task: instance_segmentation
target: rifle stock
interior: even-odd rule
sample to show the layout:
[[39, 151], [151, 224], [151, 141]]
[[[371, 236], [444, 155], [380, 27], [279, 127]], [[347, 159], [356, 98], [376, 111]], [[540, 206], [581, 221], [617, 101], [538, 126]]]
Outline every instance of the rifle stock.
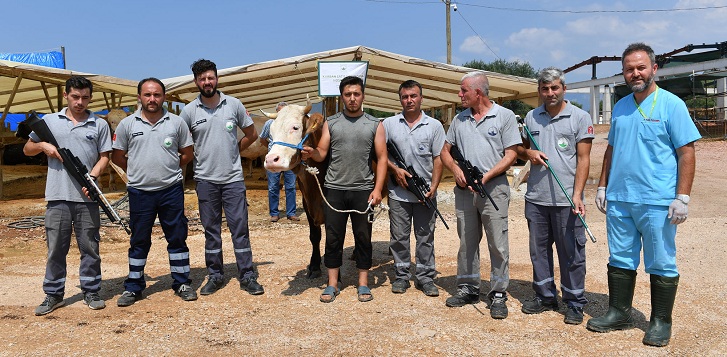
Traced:
[[[456, 145], [452, 145], [450, 149], [450, 153], [452, 157], [463, 172], [468, 185], [483, 198], [488, 198], [491, 203], [496, 210], [499, 210], [499, 208], [479, 180], [485, 175], [478, 167], [472, 165], [469, 160], [465, 160], [463, 156]], [[464, 188], [457, 186], [460, 188], [465, 189]]]
[[77, 183], [87, 189], [89, 196], [93, 201], [97, 202], [106, 215], [112, 222], [120, 224], [127, 234], [131, 234], [130, 230], [110, 204], [92, 177], [83, 163], [67, 148], [61, 148], [45, 122], [36, 115], [33, 111], [28, 119], [29, 126], [43, 142], [47, 142], [55, 146], [62, 159], [62, 164], [66, 170]]
[[[425, 195], [432, 189], [423, 178], [419, 176], [411, 165], [407, 165], [403, 158], [403, 157], [395, 143], [392, 140], [387, 143], [387, 149], [394, 159], [396, 165], [406, 171], [411, 175], [406, 177], [407, 189], [415, 195], [420, 202], [430, 209], [433, 209], [444, 225], [446, 229], [450, 228], [439, 211], [434, 204], [434, 202], [428, 197]], [[396, 184], [396, 180], [391, 176], [392, 181]]]

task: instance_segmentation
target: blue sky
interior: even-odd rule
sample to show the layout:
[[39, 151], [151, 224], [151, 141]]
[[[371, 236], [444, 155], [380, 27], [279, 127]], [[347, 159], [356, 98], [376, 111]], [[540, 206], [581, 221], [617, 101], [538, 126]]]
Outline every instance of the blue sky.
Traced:
[[[150, 76], [164, 78], [188, 74], [190, 63], [199, 58], [209, 58], [222, 68], [359, 45], [435, 61], [446, 62], [445, 21], [445, 5], [439, 0], [326, 0], [198, 1], [26, 0], [3, 3], [3, 29], [0, 33], [0, 52], [33, 52], [65, 47], [68, 69], [108, 75], [135, 80]], [[487, 62], [498, 59], [527, 61], [536, 69], [552, 66], [565, 68], [594, 56], [618, 56], [629, 42], [643, 41], [653, 46], [657, 53], [664, 53], [691, 43], [699, 44], [727, 41], [727, 8], [688, 11], [608, 12], [647, 9], [662, 10], [727, 6], [727, 0], [595, 1], [531, 1], [467, 0], [455, 2], [459, 11], [452, 13], [452, 53], [454, 65], [478, 58]], [[589, 79], [592, 73], [589, 66], [566, 75], [568, 83]], [[598, 77], [605, 77], [619, 72], [619, 64], [599, 64]]]

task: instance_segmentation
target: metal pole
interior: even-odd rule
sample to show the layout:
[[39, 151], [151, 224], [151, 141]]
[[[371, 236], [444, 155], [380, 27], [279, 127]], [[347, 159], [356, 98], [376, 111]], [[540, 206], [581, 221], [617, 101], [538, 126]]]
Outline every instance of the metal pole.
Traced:
[[447, 56], [447, 64], [451, 64], [452, 63], [451, 56], [451, 27], [450, 12], [450, 8], [451, 0], [444, 0], [444, 1], [446, 8], [446, 34]]
[[63, 61], [63, 69], [67, 69], [66, 60], [65, 46], [61, 46], [61, 49]]

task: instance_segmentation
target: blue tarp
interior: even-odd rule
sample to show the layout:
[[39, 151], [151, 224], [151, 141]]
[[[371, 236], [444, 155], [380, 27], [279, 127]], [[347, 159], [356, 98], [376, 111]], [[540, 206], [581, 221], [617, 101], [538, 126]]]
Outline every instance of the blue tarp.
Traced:
[[[18, 123], [26, 119], [26, 114], [11, 114], [9, 113], [5, 120], [5, 125], [9, 125], [11, 131], [16, 131]], [[100, 111], [94, 113], [97, 115], [105, 115], [109, 113], [107, 109]], [[46, 114], [38, 113], [38, 116], [42, 118]]]
[[[6, 118], [5, 121], [5, 125], [9, 125], [11, 131], [16, 131], [18, 123], [26, 119], [26, 115], [24, 114], [11, 114], [9, 113]], [[0, 111], [0, 115], [2, 114]]]
[[[55, 68], [65, 68], [62, 51], [50, 51], [48, 52], [18, 53], [0, 53], [0, 60], [6, 60], [37, 65]], [[17, 123], [26, 119], [25, 114], [8, 114], [5, 120], [5, 125], [9, 124], [10, 130], [14, 131], [17, 130]]]
[[0, 60], [6, 60], [37, 65], [56, 68], [65, 68], [62, 51], [51, 51], [49, 52], [16, 53], [0, 53]]

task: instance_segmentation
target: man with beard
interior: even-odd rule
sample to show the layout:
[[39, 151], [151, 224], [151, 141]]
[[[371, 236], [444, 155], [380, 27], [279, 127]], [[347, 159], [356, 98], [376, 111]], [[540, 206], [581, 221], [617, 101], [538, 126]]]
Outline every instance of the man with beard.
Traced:
[[[366, 211], [368, 205], [373, 207], [381, 203], [387, 167], [387, 154], [384, 128], [379, 119], [365, 113], [362, 106], [364, 99], [364, 83], [360, 77], [348, 76], [341, 80], [339, 90], [345, 107], [343, 111], [326, 118], [322, 130], [322, 135], [316, 148], [305, 146], [301, 152], [303, 161], [310, 158], [320, 163], [330, 154], [330, 164], [325, 177], [325, 198], [335, 209], [325, 206], [325, 224], [326, 238], [324, 263], [328, 270], [328, 284], [320, 297], [320, 302], [329, 303], [334, 301], [339, 292], [339, 273], [343, 255], [343, 248], [347, 222], [350, 214], [355, 244], [356, 267], [358, 268], [358, 301], [365, 302], [372, 300], [373, 296], [368, 286], [368, 273], [372, 265], [372, 246], [371, 241], [372, 225], [366, 214], [339, 212], [347, 210]], [[372, 168], [372, 160], [376, 160], [376, 168]]]
[[649, 324], [642, 342], [647, 345], [664, 346], [668, 344], [671, 336], [672, 314], [679, 278], [676, 262], [676, 249], [675, 240], [677, 225], [684, 222], [688, 215], [688, 206], [695, 170], [695, 155], [694, 142], [701, 137], [692, 120], [685, 104], [680, 98], [658, 87], [653, 80], [658, 68], [652, 48], [642, 42], [628, 45], [622, 56], [623, 77], [633, 93], [621, 99], [615, 106], [596, 199], [596, 205], [606, 216], [609, 250], [608, 274], [609, 308], [605, 315], [588, 320], [587, 328], [600, 333], [634, 327], [631, 309], [642, 245], [645, 270], [650, 276], [652, 309]]
[[[205, 232], [205, 261], [208, 272], [208, 280], [199, 293], [205, 295], [212, 294], [223, 287], [223, 262], [221, 232], [222, 209], [224, 209], [233, 244], [238, 271], [238, 279], [241, 289], [253, 295], [264, 294], [264, 288], [257, 281], [257, 274], [254, 270], [249, 235], [246, 190], [239, 151], [245, 149], [257, 139], [258, 135], [253, 125], [253, 121], [240, 101], [217, 90], [218, 81], [216, 65], [212, 61], [201, 59], [191, 65], [195, 83], [201, 93], [197, 98], [185, 106], [181, 114], [191, 131], [195, 146], [194, 157], [195, 161], [194, 170], [201, 222]], [[240, 140], [238, 148], [236, 127], [240, 127], [245, 136]]]
[[[65, 168], [58, 150], [53, 144], [41, 141], [36, 133], [32, 132], [23, 150], [25, 155], [33, 156], [42, 152], [48, 156], [48, 172], [45, 193], [47, 204], [45, 216], [45, 227], [48, 252], [43, 289], [46, 295], [45, 299], [35, 310], [35, 315], [46, 315], [64, 304], [63, 298], [65, 290], [66, 272], [66, 259], [70, 246], [72, 233], [74, 230], [80, 255], [79, 277], [84, 303], [94, 310], [105, 308], [105, 302], [100, 297], [101, 274], [99, 248], [100, 237], [99, 232], [100, 224], [99, 205], [89, 198], [80, 185]], [[42, 118], [60, 146], [69, 149], [86, 167], [90, 175], [95, 179], [104, 171], [108, 163], [111, 149], [111, 138], [108, 124], [87, 109], [92, 97], [93, 84], [87, 79], [80, 76], [72, 76], [66, 82], [63, 95], [69, 105], [57, 113], [47, 115]]]
[[197, 295], [191, 287], [189, 253], [186, 241], [188, 233], [187, 219], [184, 214], [184, 194], [182, 168], [193, 158], [192, 140], [186, 123], [178, 116], [170, 113], [162, 107], [166, 97], [164, 84], [158, 78], [146, 78], [139, 82], [137, 90], [141, 108], [120, 122], [114, 136], [112, 161], [127, 172], [131, 236], [128, 253], [129, 273], [124, 285], [125, 290], [116, 302], [119, 307], [130, 306], [140, 299], [145, 288], [144, 268], [151, 245], [151, 234], [157, 215], [166, 239], [174, 293], [186, 301], [197, 300]]
[[[465, 109], [452, 120], [441, 155], [443, 164], [453, 173], [457, 186], [455, 190], [455, 207], [460, 245], [457, 262], [457, 293], [446, 300], [446, 306], [459, 307], [479, 302], [480, 286], [480, 251], [479, 247], [484, 229], [491, 261], [490, 290], [487, 295], [491, 318], [502, 319], [508, 317], [507, 292], [509, 281], [508, 209], [510, 198], [510, 192], [506, 171], [517, 158], [516, 147], [522, 143], [514, 112], [489, 100], [489, 82], [484, 72], [471, 72], [463, 76], [458, 94]], [[475, 193], [468, 186], [463, 172], [454, 160], [450, 152], [455, 144], [466, 160], [485, 173], [481, 178], [477, 178], [495, 202], [499, 211], [486, 199]]]
[[[522, 313], [535, 314], [550, 310], [558, 310], [557, 291], [554, 278], [553, 245], [555, 245], [559, 261], [562, 298], [567, 307], [564, 322], [570, 324], [581, 324], [583, 319], [583, 307], [587, 302], [585, 295], [585, 248], [586, 240], [584, 227], [577, 218], [578, 213], [585, 215], [586, 209], [583, 199], [583, 192], [589, 172], [591, 143], [594, 137], [592, 121], [588, 113], [574, 106], [564, 98], [566, 89], [564, 73], [559, 69], [551, 67], [538, 72], [538, 94], [543, 105], [530, 111], [525, 117], [525, 124], [542, 151], [537, 151], [527, 136], [519, 157], [532, 163], [525, 196], [525, 216], [528, 222], [530, 255], [533, 266], [533, 279], [534, 299], [523, 303]], [[576, 210], [571, 209], [570, 203], [546, 165], [554, 171], [571, 197]]]
[[431, 200], [434, 207], [429, 208], [421, 203], [416, 195], [407, 189], [407, 177], [412, 177], [405, 169], [398, 167], [394, 161], [390, 159], [388, 165], [392, 180], [388, 181], [390, 215], [390, 247], [394, 260], [394, 269], [395, 279], [391, 286], [393, 293], [404, 293], [410, 286], [411, 270], [410, 272], [411, 258], [410, 239], [412, 223], [416, 240], [415, 286], [429, 296], [439, 296], [439, 292], [433, 281], [436, 274], [434, 247], [434, 235], [436, 215], [436, 192], [441, 179], [443, 168], [440, 155], [445, 139], [445, 133], [442, 125], [439, 121], [428, 116], [421, 110], [422, 98], [422, 87], [417, 81], [407, 80], [400, 85], [399, 92], [402, 114], [387, 118], [383, 121], [387, 142], [395, 144], [406, 164], [411, 166], [414, 170], [431, 187], [425, 196]]

